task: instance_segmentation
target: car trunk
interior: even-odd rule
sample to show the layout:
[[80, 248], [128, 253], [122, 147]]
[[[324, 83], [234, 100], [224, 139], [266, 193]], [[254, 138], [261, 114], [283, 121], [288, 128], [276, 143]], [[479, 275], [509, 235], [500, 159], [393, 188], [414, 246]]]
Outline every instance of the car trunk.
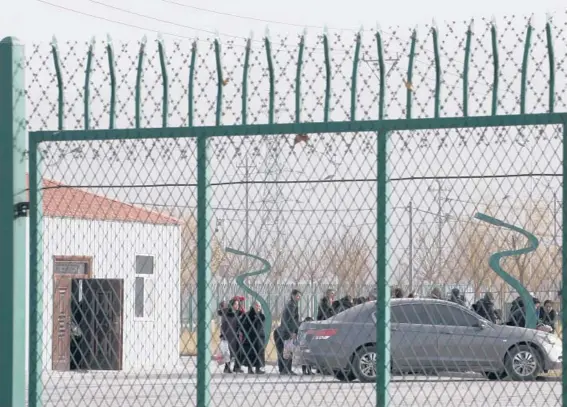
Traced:
[[327, 321], [312, 321], [308, 322], [302, 323], [299, 329], [298, 335], [298, 339], [300, 346], [308, 346], [314, 337], [318, 337], [323, 338], [331, 336], [336, 332], [337, 324], [334, 324]]

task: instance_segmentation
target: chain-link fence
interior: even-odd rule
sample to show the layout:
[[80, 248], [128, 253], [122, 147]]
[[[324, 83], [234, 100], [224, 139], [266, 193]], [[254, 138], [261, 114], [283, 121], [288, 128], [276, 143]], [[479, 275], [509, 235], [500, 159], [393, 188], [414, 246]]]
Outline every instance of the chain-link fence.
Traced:
[[[561, 13], [544, 23], [519, 17], [407, 30], [397, 29], [276, 39], [180, 42], [125, 44], [115, 41], [27, 46], [25, 116], [22, 109], [9, 113], [29, 123], [30, 246], [28, 359], [29, 406], [222, 406], [234, 404], [313, 405], [533, 405], [559, 404], [562, 396], [559, 297], [563, 270], [563, 143], [566, 111], [567, 14]], [[191, 322], [181, 324], [190, 302]]]

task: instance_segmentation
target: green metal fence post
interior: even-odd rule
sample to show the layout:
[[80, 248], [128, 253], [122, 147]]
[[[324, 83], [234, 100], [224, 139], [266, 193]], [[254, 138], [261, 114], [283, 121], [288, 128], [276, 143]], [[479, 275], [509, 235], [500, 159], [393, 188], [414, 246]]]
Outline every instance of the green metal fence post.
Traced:
[[217, 82], [217, 95], [216, 104], [215, 123], [216, 127], [221, 125], [222, 111], [223, 93], [223, 89], [224, 83], [222, 66], [221, 59], [221, 46], [220, 41], [217, 37], [214, 42], [214, 51], [216, 64]]
[[547, 19], [546, 28], [546, 38], [548, 55], [549, 65], [549, 113], [553, 113], [555, 109], [554, 110], [555, 98], [555, 55], [554, 50], [551, 20], [551, 15], [548, 15]]
[[269, 35], [269, 30], [266, 30], [265, 38], [264, 39], [268, 69], [269, 83], [268, 120], [269, 125], [274, 123], [275, 97], [275, 84], [274, 67], [271, 47], [271, 43]]
[[64, 87], [58, 47], [56, 38], [54, 36], [51, 43], [51, 48], [55, 71], [57, 83], [58, 93], [58, 130], [63, 130], [64, 124]]
[[356, 120], [357, 94], [358, 65], [359, 65], [360, 54], [361, 46], [362, 33], [362, 29], [357, 33], [353, 60], [353, 64], [351, 80], [350, 88], [351, 92], [350, 118], [351, 122]]
[[194, 124], [194, 116], [193, 118], [194, 111], [193, 106], [194, 108], [194, 80], [196, 64], [197, 48], [197, 41], [193, 41], [191, 49], [191, 55], [189, 73], [188, 103], [188, 126], [193, 128]]
[[41, 272], [43, 259], [42, 222], [43, 204], [41, 190], [41, 168], [36, 143], [30, 140], [29, 151], [29, 161], [30, 165], [29, 178], [30, 215], [29, 224], [30, 241], [29, 268], [29, 374], [28, 407], [41, 407], [42, 381], [43, 322], [43, 280]]
[[[197, 137], [197, 322], [197, 407], [208, 407], [210, 403], [210, 394], [209, 387], [211, 376], [210, 370], [211, 360], [211, 329], [212, 313], [210, 308], [212, 296], [211, 291], [211, 240], [210, 219], [211, 215], [210, 198], [210, 184], [209, 141], [206, 135], [202, 134]], [[220, 119], [217, 107], [217, 121]]]
[[527, 85], [527, 81], [528, 79], [527, 74], [529, 62], [529, 58], [531, 50], [531, 42], [532, 38], [533, 26], [532, 18], [530, 18], [526, 30], [526, 34], [524, 46], [524, 51], [522, 63], [521, 76], [520, 103], [520, 114], [526, 114]]
[[145, 57], [145, 49], [148, 37], [144, 36], [141, 41], [138, 56], [138, 61], [136, 75], [135, 98], [135, 127], [140, 129], [141, 125], [141, 119], [142, 111], [141, 100], [141, 96], [143, 73], [143, 68]]
[[298, 123], [300, 122], [301, 106], [301, 79], [302, 73], [303, 59], [305, 44], [305, 38], [306, 34], [305, 30], [301, 37], [299, 45], [297, 66], [295, 84], [295, 122]]
[[389, 278], [386, 253], [387, 247], [387, 143], [389, 132], [380, 131], [378, 135], [377, 185], [377, 294], [377, 319], [376, 328], [377, 346], [376, 377], [376, 407], [387, 407], [389, 403], [388, 388], [390, 377], [390, 352], [389, 348], [390, 338], [390, 299]]
[[469, 71], [471, 51], [471, 46], [473, 31], [474, 20], [471, 20], [466, 34], [464, 63], [463, 74], [463, 116], [468, 118], [469, 112], [468, 106], [469, 94]]
[[26, 331], [25, 333], [26, 301], [25, 273], [26, 267], [26, 231], [27, 217], [23, 216], [14, 217], [15, 205], [27, 202], [25, 179], [26, 165], [25, 154], [27, 141], [25, 107], [25, 86], [24, 82], [25, 62], [24, 47], [16, 38], [8, 37], [0, 42], [0, 177], [3, 192], [0, 196], [0, 257], [2, 261], [2, 284], [0, 284], [0, 333], [0, 407], [20, 407], [25, 405]]
[[[567, 354], [567, 335], [565, 335], [565, 328], [567, 325], [567, 298], [565, 295], [565, 285], [567, 281], [567, 229], [565, 226], [565, 219], [567, 219], [567, 205], [564, 204], [567, 202], [567, 186], [566, 182], [567, 166], [567, 119], [562, 123], [563, 127], [563, 156], [562, 165], [563, 169], [562, 186], [562, 206], [561, 210], [562, 214], [562, 271], [561, 304], [561, 326], [563, 331], [562, 338], [562, 354]], [[565, 374], [565, 361], [563, 358], [562, 371], [562, 406], [567, 406], [567, 374]]]
[[417, 39], [417, 29], [413, 29], [412, 33], [410, 47], [410, 52], [409, 54], [406, 87], [406, 119], [412, 119], [413, 88], [413, 72], [415, 55], [415, 51]]
[[85, 70], [84, 96], [84, 126], [85, 130], [90, 130], [90, 90], [92, 66], [94, 52], [95, 38], [93, 37], [90, 42], [87, 54], [87, 58]]
[[167, 67], [167, 59], [165, 53], [165, 48], [164, 41], [161, 36], [158, 40], [158, 52], [159, 56], [161, 73], [162, 81], [162, 89], [163, 93], [162, 98], [162, 127], [168, 127], [169, 109], [169, 85]]
[[382, 121], [385, 117], [385, 88], [386, 74], [384, 56], [384, 48], [383, 46], [381, 29], [377, 26], [376, 34], [377, 50], [379, 69], [379, 81], [380, 79], [379, 87], [378, 110], [378, 119]]
[[247, 116], [248, 86], [248, 80], [249, 64], [251, 48], [252, 35], [247, 39], [246, 45], [243, 70], [242, 89], [241, 95], [242, 99], [242, 124], [245, 125], [247, 124]]
[[491, 24], [491, 37], [493, 60], [493, 74], [492, 97], [492, 102], [491, 115], [497, 115], [498, 103], [499, 72], [499, 61], [498, 40], [496, 24], [494, 19]]
[[328, 35], [326, 27], [323, 38], [324, 55], [325, 63], [325, 88], [324, 111], [324, 123], [329, 121], [330, 108], [331, 90], [331, 64], [329, 46]]
[[434, 117], [436, 118], [440, 117], [440, 99], [442, 75], [441, 70], [440, 56], [438, 36], [438, 29], [434, 22], [434, 24], [431, 31], [432, 33], [433, 46], [435, 66], [435, 83], [434, 106]]
[[114, 54], [111, 37], [108, 34], [107, 40], [107, 44], [106, 48], [109, 68], [110, 90], [109, 115], [109, 129], [114, 129], [115, 125], [116, 109], [116, 78], [114, 58]]

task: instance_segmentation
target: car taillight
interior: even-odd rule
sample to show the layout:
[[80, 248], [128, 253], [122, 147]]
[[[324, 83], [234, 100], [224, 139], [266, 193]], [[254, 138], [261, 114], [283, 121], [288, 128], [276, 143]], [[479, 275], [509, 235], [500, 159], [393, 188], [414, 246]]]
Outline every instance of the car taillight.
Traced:
[[321, 329], [317, 330], [309, 330], [307, 335], [311, 335], [313, 339], [317, 340], [322, 339], [327, 339], [337, 334], [337, 329]]

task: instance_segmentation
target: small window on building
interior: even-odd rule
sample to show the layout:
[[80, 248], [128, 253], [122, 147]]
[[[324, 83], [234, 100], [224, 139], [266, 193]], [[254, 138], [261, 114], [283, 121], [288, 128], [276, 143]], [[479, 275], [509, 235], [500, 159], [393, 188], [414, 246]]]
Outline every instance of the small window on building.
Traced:
[[137, 255], [135, 263], [136, 277], [135, 275], [134, 298], [135, 318], [152, 318], [154, 305], [153, 302], [154, 298], [153, 291], [154, 256]]

